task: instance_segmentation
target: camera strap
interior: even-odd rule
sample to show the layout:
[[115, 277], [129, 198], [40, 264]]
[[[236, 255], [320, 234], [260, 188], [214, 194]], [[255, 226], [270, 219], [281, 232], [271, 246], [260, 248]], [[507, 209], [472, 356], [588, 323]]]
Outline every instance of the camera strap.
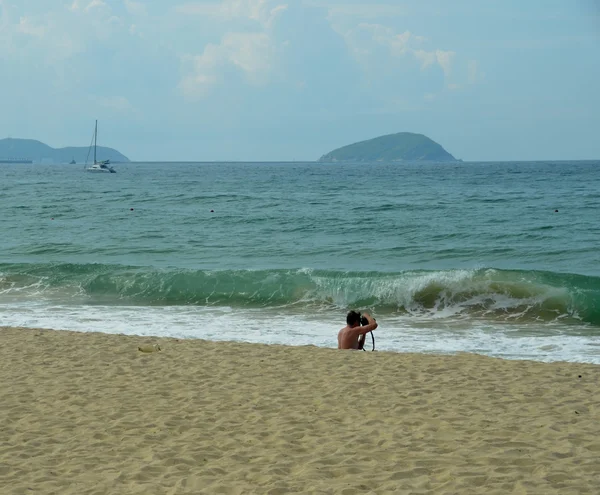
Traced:
[[[375, 341], [373, 331], [369, 332], [371, 336], [372, 340], [372, 347], [371, 351], [374, 351], [375, 349]], [[363, 344], [362, 350], [365, 351], [366, 351]]]

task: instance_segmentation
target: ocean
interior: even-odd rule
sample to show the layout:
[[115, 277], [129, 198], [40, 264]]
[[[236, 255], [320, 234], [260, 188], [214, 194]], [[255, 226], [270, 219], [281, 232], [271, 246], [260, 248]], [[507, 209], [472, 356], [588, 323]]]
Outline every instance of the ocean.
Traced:
[[334, 347], [348, 309], [369, 310], [380, 324], [374, 335], [376, 350], [429, 353], [473, 352], [502, 358], [600, 363], [600, 162], [421, 163], [326, 164], [316, 163], [116, 163], [117, 174], [89, 174], [79, 165], [0, 164], [0, 325], [130, 334]]

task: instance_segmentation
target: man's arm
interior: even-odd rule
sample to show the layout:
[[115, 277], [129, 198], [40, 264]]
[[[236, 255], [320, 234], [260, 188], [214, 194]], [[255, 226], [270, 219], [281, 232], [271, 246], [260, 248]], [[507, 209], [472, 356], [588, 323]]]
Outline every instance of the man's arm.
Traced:
[[362, 315], [367, 319], [368, 323], [367, 325], [354, 327], [352, 330], [354, 334], [358, 336], [363, 335], [372, 331], [376, 329], [378, 325], [374, 318], [371, 317], [367, 312]]

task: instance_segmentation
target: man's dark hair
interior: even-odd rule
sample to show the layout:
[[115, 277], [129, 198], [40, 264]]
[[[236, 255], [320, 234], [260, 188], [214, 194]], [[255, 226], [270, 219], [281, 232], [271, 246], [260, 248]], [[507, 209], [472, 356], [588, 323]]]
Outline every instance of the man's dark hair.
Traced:
[[351, 326], [355, 325], [360, 322], [361, 318], [361, 314], [360, 313], [353, 310], [349, 311], [351, 312], [348, 312], [346, 320], [348, 325]]

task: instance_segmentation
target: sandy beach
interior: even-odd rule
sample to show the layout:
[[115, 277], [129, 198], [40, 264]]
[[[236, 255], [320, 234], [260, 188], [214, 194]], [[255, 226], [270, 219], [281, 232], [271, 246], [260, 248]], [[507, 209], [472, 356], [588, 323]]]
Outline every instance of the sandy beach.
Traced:
[[[600, 486], [600, 365], [510, 361], [468, 354], [450, 356], [340, 351], [331, 349], [185, 340], [0, 327], [0, 378], [3, 384], [0, 414], [0, 493], [5, 494], [189, 494], [204, 493], [241, 494], [331, 493], [482, 494], [597, 494]], [[160, 345], [160, 352], [141, 352], [138, 347]]]

